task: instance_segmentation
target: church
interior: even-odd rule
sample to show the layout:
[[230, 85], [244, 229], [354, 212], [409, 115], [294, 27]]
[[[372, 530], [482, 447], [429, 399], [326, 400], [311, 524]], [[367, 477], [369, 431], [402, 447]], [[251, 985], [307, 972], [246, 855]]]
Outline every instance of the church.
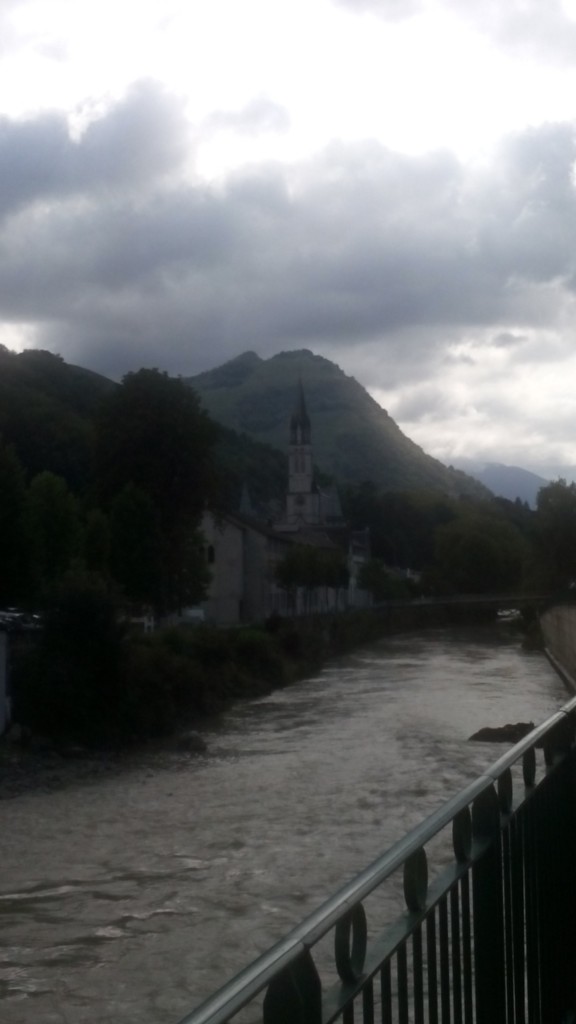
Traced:
[[[359, 568], [370, 556], [368, 531], [352, 531], [345, 521], [336, 487], [319, 487], [314, 467], [311, 423], [307, 408], [303, 384], [299, 379], [294, 410], [288, 426], [288, 479], [284, 510], [274, 523], [264, 522], [256, 516], [245, 496], [238, 514], [218, 516], [211, 512], [205, 514], [202, 525], [208, 562], [212, 577], [207, 598], [203, 605], [206, 621], [226, 625], [263, 621], [271, 615], [311, 614], [368, 606], [371, 598], [357, 586]], [[317, 587], [313, 592], [290, 594], [278, 584], [277, 567], [296, 547], [312, 548], [339, 557], [347, 565], [347, 584], [345, 588]]]
[[290, 421], [290, 429], [288, 459], [288, 484], [285, 513], [284, 517], [275, 524], [276, 529], [285, 532], [300, 532], [304, 530], [328, 528], [333, 529], [346, 526], [342, 512], [339, 497], [335, 488], [321, 490], [316, 482], [314, 469], [310, 419], [308, 414], [302, 382], [299, 378], [296, 405]]

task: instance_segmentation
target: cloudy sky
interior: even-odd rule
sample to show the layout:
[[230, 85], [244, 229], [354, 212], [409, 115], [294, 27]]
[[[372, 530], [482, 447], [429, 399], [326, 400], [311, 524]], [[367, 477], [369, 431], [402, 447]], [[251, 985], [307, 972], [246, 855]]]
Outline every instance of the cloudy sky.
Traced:
[[43, 347], [114, 378], [146, 364], [191, 376], [251, 348], [264, 357], [285, 349], [308, 348], [333, 360], [370, 390], [410, 437], [447, 463], [465, 455], [538, 469], [576, 462], [576, 0], [241, 0], [0, 0], [0, 342], [12, 348]]

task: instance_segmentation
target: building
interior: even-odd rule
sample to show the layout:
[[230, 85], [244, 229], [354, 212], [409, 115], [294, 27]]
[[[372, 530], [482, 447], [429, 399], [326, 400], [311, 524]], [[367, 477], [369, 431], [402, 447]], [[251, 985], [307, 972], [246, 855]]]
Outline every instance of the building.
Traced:
[[[307, 410], [303, 386], [299, 380], [295, 408], [289, 423], [288, 476], [284, 514], [272, 525], [260, 521], [251, 508], [245, 491], [242, 497], [241, 510], [235, 515], [206, 512], [202, 523], [207, 559], [212, 576], [207, 599], [203, 604], [206, 621], [224, 625], [262, 621], [271, 615], [305, 614], [344, 610], [350, 607], [365, 607], [370, 604], [369, 595], [358, 587], [359, 567], [370, 557], [368, 531], [353, 531], [345, 521], [336, 489], [319, 487], [314, 468], [310, 417]], [[276, 577], [276, 568], [295, 547], [308, 549], [321, 557], [331, 558], [347, 566], [347, 584], [335, 585], [280, 587]]]

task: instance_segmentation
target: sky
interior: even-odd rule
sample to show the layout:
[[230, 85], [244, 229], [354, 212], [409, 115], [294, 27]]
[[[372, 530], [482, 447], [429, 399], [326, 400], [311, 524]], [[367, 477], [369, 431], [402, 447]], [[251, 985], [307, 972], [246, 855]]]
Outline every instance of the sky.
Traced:
[[242, 0], [2, 0], [0, 7], [0, 343], [15, 349], [42, 347], [113, 378], [149, 365], [189, 377], [252, 349], [265, 359], [280, 351], [307, 348], [334, 361], [367, 388], [413, 441], [448, 464], [464, 457], [519, 465], [551, 477], [576, 460], [576, 0]]

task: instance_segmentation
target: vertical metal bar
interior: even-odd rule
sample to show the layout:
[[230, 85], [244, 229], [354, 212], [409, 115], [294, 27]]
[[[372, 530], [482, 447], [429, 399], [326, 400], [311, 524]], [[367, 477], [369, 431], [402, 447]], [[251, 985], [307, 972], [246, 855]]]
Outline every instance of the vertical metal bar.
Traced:
[[464, 1019], [463, 1012], [462, 983], [462, 958], [460, 916], [460, 898], [459, 887], [457, 884], [450, 892], [450, 907], [452, 982], [454, 1020], [455, 1024], [463, 1024]]
[[391, 964], [389, 959], [383, 965], [380, 972], [381, 992], [381, 1018], [382, 1024], [391, 1024], [392, 1020], [392, 995], [391, 972]]
[[557, 802], [558, 782], [557, 773], [551, 773], [541, 784], [532, 801], [534, 810], [536, 848], [535, 869], [537, 875], [538, 923], [539, 932], [538, 965], [540, 981], [541, 1013], [543, 1022], [552, 1021], [557, 1018], [557, 994], [559, 981], [555, 932], [558, 924], [555, 903], [555, 878], [558, 871], [561, 852], [557, 847], [554, 834], [554, 816], [558, 814]]
[[473, 967], [471, 913], [470, 886], [470, 877], [467, 873], [461, 880], [460, 886], [461, 896], [462, 930], [462, 956], [463, 978], [464, 1014], [464, 1024], [473, 1024], [474, 1018], [473, 987]]
[[572, 784], [571, 757], [563, 756], [551, 771], [536, 795], [539, 814], [539, 888], [541, 900], [540, 913], [541, 938], [540, 943], [540, 960], [542, 1015], [545, 1020], [563, 1020], [574, 1008], [574, 956], [566, 937], [571, 933], [574, 922], [572, 911], [573, 887], [570, 883], [573, 872], [573, 816], [574, 788]]
[[409, 1024], [408, 984], [407, 953], [406, 944], [402, 943], [398, 949], [397, 954], [397, 972], [398, 994], [398, 1018], [399, 1024]]
[[537, 857], [535, 812], [534, 808], [535, 798], [534, 793], [525, 807], [524, 822], [524, 885], [526, 944], [526, 985], [528, 1020], [529, 1024], [542, 1024], [540, 995], [539, 914]]
[[514, 1001], [513, 942], [512, 917], [512, 874], [513, 868], [512, 859], [510, 825], [509, 821], [502, 833], [502, 875], [503, 897], [504, 958], [504, 979], [506, 998], [507, 1021], [516, 1021]]
[[348, 1005], [344, 1008], [342, 1016], [342, 1020], [343, 1024], [354, 1024], [354, 1007], [353, 1003]]
[[493, 1024], [506, 1021], [506, 1005], [504, 981], [504, 948], [500, 837], [498, 833], [474, 866], [472, 878], [473, 888], [474, 962], [476, 1009], [477, 1024]]
[[374, 1024], [374, 987], [373, 980], [369, 979], [365, 984], [362, 991], [363, 1015], [363, 1024]]
[[436, 928], [435, 910], [432, 910], [426, 919], [427, 951], [428, 981], [428, 1014], [429, 1024], [438, 1024], [438, 986], [437, 963]]
[[514, 1024], [526, 1024], [526, 994], [525, 983], [526, 961], [525, 936], [525, 884], [524, 880], [525, 864], [525, 847], [523, 811], [520, 815], [512, 820], [510, 825], [511, 847], [511, 890], [512, 912], [512, 964], [514, 999]]
[[413, 1011], [414, 1024], [424, 1024], [424, 978], [422, 932], [420, 926], [413, 934], [413, 998], [414, 1002]]
[[450, 951], [448, 917], [448, 906], [446, 897], [442, 897], [439, 904], [439, 937], [440, 959], [440, 983], [441, 1005], [441, 1016], [442, 1024], [450, 1024], [451, 1018], [450, 963]]

